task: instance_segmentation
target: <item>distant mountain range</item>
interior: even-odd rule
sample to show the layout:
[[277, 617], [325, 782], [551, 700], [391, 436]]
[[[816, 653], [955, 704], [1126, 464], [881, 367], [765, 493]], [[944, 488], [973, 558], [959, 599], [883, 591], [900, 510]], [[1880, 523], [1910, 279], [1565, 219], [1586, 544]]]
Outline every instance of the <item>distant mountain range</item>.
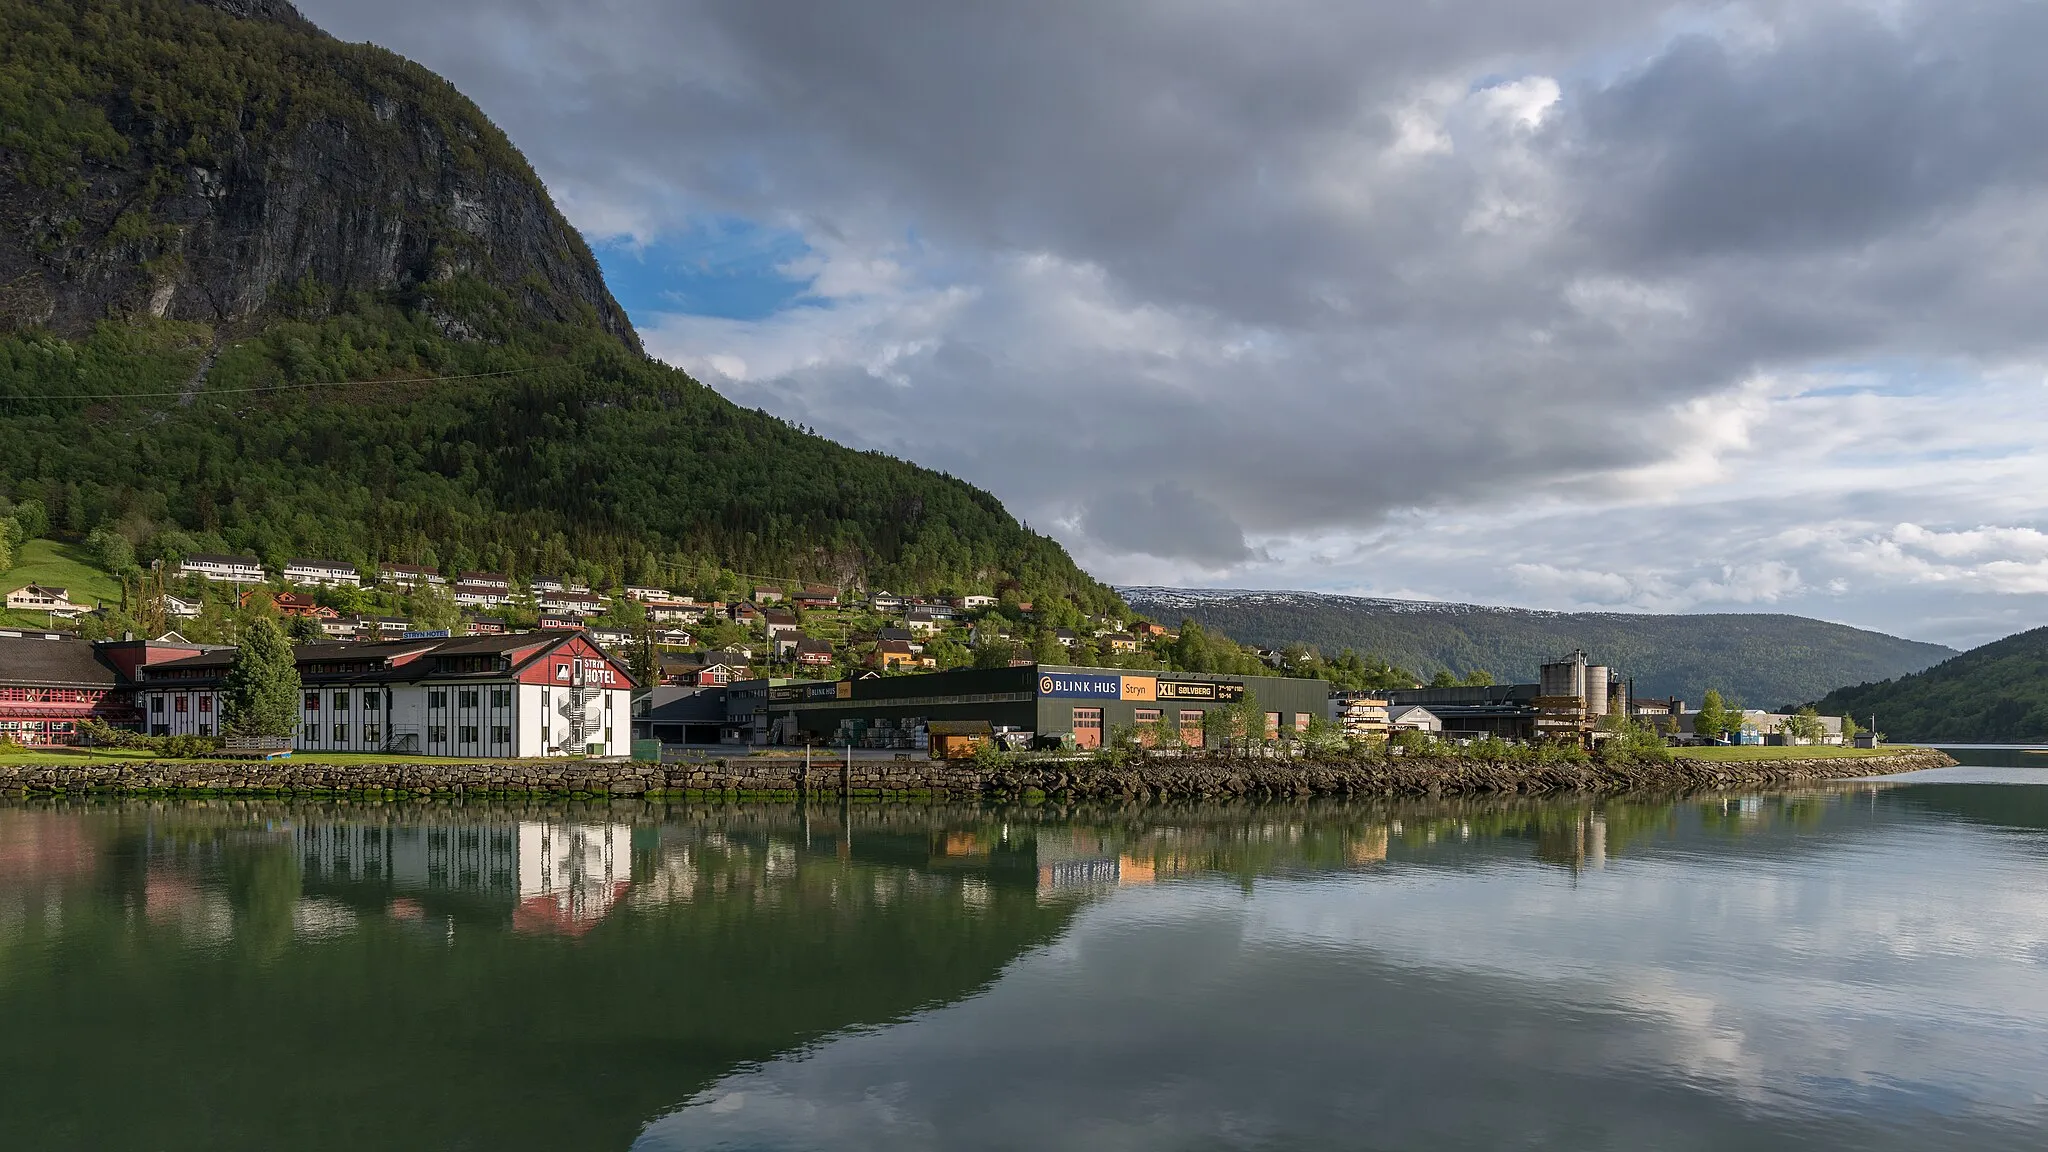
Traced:
[[2048, 627], [2010, 636], [1975, 649], [1920, 672], [1836, 690], [1820, 703], [1829, 714], [1848, 713], [1867, 726], [1874, 714], [1878, 730], [1894, 740], [2027, 743], [2048, 742]]
[[1680, 696], [1695, 705], [1710, 686], [1752, 708], [1814, 700], [1844, 685], [1896, 678], [1928, 668], [1957, 654], [1953, 649], [1797, 616], [1778, 614], [1665, 615], [1557, 612], [1475, 605], [1339, 596], [1307, 592], [1125, 587], [1118, 590], [1136, 611], [1168, 623], [1187, 618], [1246, 643], [1272, 647], [1303, 643], [1329, 655], [1348, 648], [1387, 660], [1426, 679], [1443, 669], [1460, 676], [1483, 668], [1501, 681], [1531, 682], [1540, 664], [1579, 648], [1633, 682], [1638, 698]]

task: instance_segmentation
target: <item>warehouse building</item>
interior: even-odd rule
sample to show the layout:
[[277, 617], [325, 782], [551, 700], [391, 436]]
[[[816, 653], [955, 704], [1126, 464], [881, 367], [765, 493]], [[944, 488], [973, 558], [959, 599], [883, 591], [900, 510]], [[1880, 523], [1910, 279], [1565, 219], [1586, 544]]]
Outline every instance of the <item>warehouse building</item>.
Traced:
[[769, 740], [778, 743], [856, 744], [867, 747], [917, 749], [928, 746], [917, 734], [933, 722], [986, 722], [994, 733], [1042, 745], [1069, 739], [1079, 748], [1099, 748], [1112, 730], [1163, 721], [1178, 725], [1188, 744], [1201, 745], [1206, 713], [1251, 698], [1265, 714], [1269, 733], [1306, 730], [1312, 718], [1327, 715], [1329, 687], [1323, 680], [1026, 665], [1006, 668], [954, 670], [920, 675], [762, 685]]

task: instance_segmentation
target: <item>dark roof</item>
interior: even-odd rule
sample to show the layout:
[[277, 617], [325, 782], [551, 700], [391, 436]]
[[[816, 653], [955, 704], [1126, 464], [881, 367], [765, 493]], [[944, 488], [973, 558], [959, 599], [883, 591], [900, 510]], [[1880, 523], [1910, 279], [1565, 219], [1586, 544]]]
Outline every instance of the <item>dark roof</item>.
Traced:
[[116, 688], [123, 682], [116, 670], [101, 661], [93, 645], [87, 641], [45, 633], [0, 633], [0, 684], [31, 687]]
[[906, 642], [912, 639], [912, 635], [907, 629], [890, 626], [886, 626], [878, 630], [877, 635], [878, 639], [885, 642], [894, 641], [902, 641]]
[[648, 713], [636, 719], [655, 724], [704, 723], [722, 723], [726, 718], [726, 689], [720, 687], [690, 688], [666, 686], [653, 689]]
[[497, 635], [483, 635], [459, 637], [438, 642], [433, 653], [437, 656], [452, 655], [502, 654], [526, 647], [559, 644], [575, 634], [569, 631], [562, 631], [552, 635], [526, 632]]

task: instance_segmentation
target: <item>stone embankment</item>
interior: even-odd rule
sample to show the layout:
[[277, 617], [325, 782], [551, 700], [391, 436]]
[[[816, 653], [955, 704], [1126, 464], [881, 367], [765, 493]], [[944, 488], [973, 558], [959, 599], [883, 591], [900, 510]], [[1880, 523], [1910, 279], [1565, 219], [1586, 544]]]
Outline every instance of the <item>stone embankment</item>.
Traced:
[[1880, 775], [1952, 765], [1950, 757], [1930, 749], [1899, 749], [1881, 756], [1723, 762], [1681, 758], [1667, 764], [1512, 764], [1420, 756], [1344, 761], [1208, 757], [1148, 758], [1117, 766], [1090, 759], [1031, 760], [988, 767], [972, 761], [898, 760], [815, 763], [806, 774], [802, 761], [784, 757], [739, 757], [697, 764], [571, 761], [519, 761], [332, 765], [308, 759], [260, 762], [135, 761], [92, 765], [0, 765], [0, 795], [29, 793], [362, 795], [458, 798], [549, 796], [791, 799], [846, 794], [856, 798], [940, 796], [956, 799], [1020, 800], [1042, 796], [1081, 800], [1205, 800], [1480, 794], [1723, 790]]

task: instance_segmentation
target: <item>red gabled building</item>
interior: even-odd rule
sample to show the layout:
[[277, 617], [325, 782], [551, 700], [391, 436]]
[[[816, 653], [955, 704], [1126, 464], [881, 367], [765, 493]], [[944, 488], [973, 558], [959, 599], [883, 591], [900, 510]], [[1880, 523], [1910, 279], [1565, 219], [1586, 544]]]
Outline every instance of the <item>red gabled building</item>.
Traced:
[[135, 692], [141, 666], [147, 662], [197, 656], [208, 649], [197, 644], [126, 640], [95, 643], [56, 633], [0, 631], [0, 735], [26, 746], [63, 746], [78, 743], [80, 723], [91, 718], [119, 727], [136, 728], [140, 721]]

